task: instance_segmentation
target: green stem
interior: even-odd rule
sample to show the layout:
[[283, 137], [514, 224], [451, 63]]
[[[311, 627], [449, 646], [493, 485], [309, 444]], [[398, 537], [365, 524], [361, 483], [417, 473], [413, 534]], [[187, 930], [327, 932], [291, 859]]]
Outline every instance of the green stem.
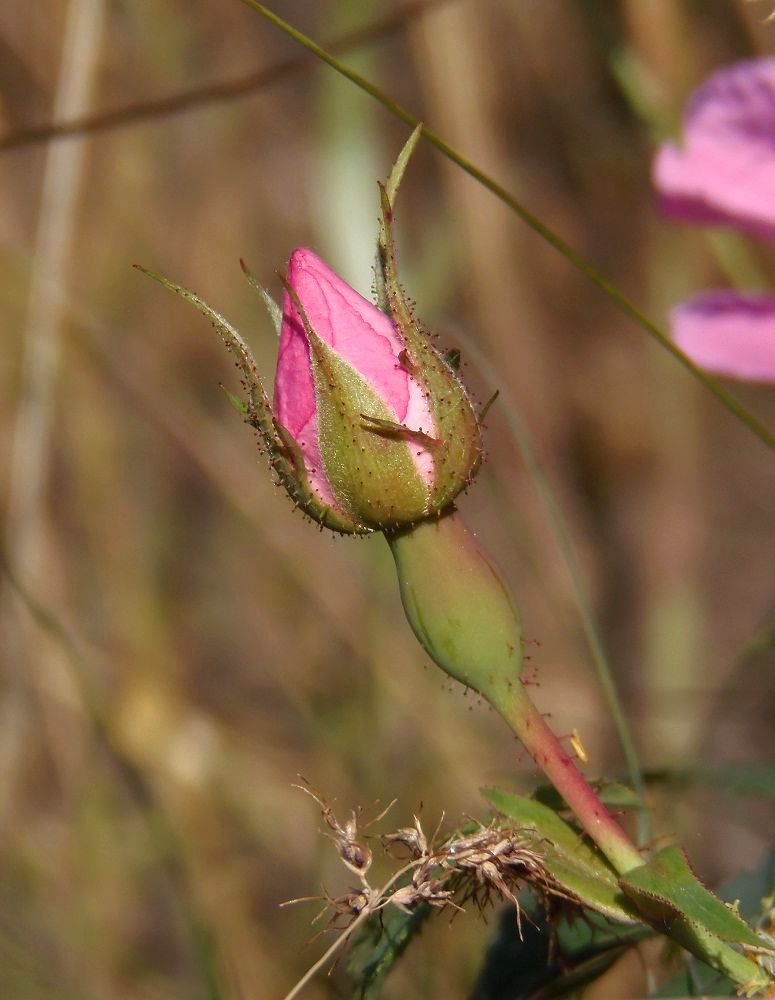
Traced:
[[[504, 412], [507, 423], [540, 499], [571, 582], [582, 629], [589, 647], [598, 681], [602, 689], [605, 702], [618, 736], [625, 760], [630, 783], [643, 803], [637, 815], [639, 847], [652, 840], [651, 819], [646, 800], [645, 788], [634, 740], [617, 689], [612, 668], [593, 614], [589, 597], [572, 541], [570, 531], [558, 498], [543, 468], [530, 435], [515, 405], [506, 392], [501, 391], [498, 404]], [[491, 385], [496, 385], [498, 380], [495, 370], [482, 351], [470, 339], [463, 342], [465, 350]]]
[[455, 510], [435, 520], [422, 521], [416, 527], [386, 536], [395, 559], [401, 595], [407, 617], [417, 637], [430, 656], [445, 672], [484, 697], [509, 725], [574, 812], [582, 826], [621, 875], [643, 863], [638, 850], [600, 800], [531, 701], [521, 681], [522, 641], [519, 617], [508, 587]]
[[[582, 273], [623, 312], [640, 326], [687, 369], [731, 412], [768, 447], [775, 450], [775, 435], [731, 394], [692, 362], [672, 341], [666, 333], [602, 275], [596, 268], [539, 219], [500, 184], [465, 158], [435, 133], [423, 127], [422, 134], [428, 142], [493, 194]], [[256, 0], [240, 0], [268, 20], [380, 103], [397, 118], [415, 128], [421, 121], [386, 95], [374, 84], [346, 66], [307, 36]]]

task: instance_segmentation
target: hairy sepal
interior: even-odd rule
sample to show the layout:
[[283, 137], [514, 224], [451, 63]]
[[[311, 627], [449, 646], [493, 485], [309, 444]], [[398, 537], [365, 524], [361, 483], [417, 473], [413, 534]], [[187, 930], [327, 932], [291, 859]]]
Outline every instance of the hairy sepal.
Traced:
[[326, 528], [344, 534], [368, 533], [370, 528], [350, 519], [320, 502], [310, 487], [301, 452], [290, 434], [275, 420], [270, 403], [251, 351], [238, 331], [220, 314], [193, 292], [158, 273], [139, 265], [134, 266], [189, 303], [208, 319], [219, 334], [227, 348], [235, 355], [247, 396], [245, 415], [246, 422], [256, 430], [269, 458], [270, 465], [295, 504], [311, 518]]

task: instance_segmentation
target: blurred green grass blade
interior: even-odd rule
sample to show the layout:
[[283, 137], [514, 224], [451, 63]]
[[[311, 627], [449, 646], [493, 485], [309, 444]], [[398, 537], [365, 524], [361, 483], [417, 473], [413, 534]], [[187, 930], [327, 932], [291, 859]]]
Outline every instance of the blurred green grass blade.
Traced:
[[689, 997], [731, 997], [738, 996], [738, 992], [732, 980], [722, 975], [703, 962], [692, 959], [681, 972], [670, 978], [653, 996], [659, 998], [674, 998], [682, 1000]]
[[504, 910], [495, 935], [489, 944], [484, 962], [471, 995], [471, 1000], [542, 1000], [579, 993], [583, 986], [596, 980], [633, 945], [655, 933], [648, 927], [626, 927], [601, 919], [596, 913], [584, 911], [581, 917], [557, 922], [550, 919], [541, 905], [524, 903], [529, 919], [523, 921], [522, 936], [518, 934], [512, 911]]
[[648, 772], [645, 776], [646, 783], [661, 784], [678, 788], [690, 785], [705, 785], [738, 795], [767, 799], [775, 799], [775, 762], [759, 761], [752, 761], [733, 764], [687, 767], [685, 768], [667, 768]]
[[430, 906], [422, 905], [409, 914], [391, 906], [381, 912], [370, 917], [364, 924], [354, 941], [348, 962], [348, 971], [353, 978], [353, 997], [357, 1000], [375, 1000], [380, 996], [386, 977], [409, 943], [420, 931], [430, 913]]
[[4, 577], [10, 588], [26, 608], [37, 627], [50, 636], [63, 653], [80, 696], [82, 708], [89, 722], [91, 737], [115, 770], [146, 829], [154, 850], [159, 868], [168, 877], [189, 934], [191, 951], [201, 979], [202, 997], [208, 1000], [223, 1000], [224, 993], [221, 987], [222, 962], [217, 934], [197, 901], [193, 885], [193, 877], [184, 845], [160, 795], [142, 767], [127, 754], [114, 734], [111, 722], [98, 698], [92, 679], [98, 672], [88, 665], [76, 641], [56, 614], [38, 600], [19, 579], [4, 548], [0, 543], [0, 579]]
[[[627, 786], [618, 782], [600, 779], [589, 783], [595, 790], [601, 802], [611, 809], [647, 809], [646, 804], [641, 796]], [[532, 797], [537, 801], [556, 811], [567, 808], [561, 796], [552, 785], [544, 784], [533, 790]]]
[[[423, 127], [423, 137], [445, 156], [485, 187], [516, 214], [539, 235], [549, 243], [603, 292], [618, 308], [639, 325], [686, 368], [732, 413], [769, 448], [775, 450], [775, 434], [723, 387], [699, 368], [674, 344], [666, 333], [600, 273], [584, 257], [541, 221], [514, 196], [433, 132]], [[372, 97], [398, 118], [414, 128], [420, 123], [419, 119], [386, 95], [374, 84], [349, 68], [312, 40], [269, 9], [255, 0], [240, 0], [247, 6], [254, 10]]]

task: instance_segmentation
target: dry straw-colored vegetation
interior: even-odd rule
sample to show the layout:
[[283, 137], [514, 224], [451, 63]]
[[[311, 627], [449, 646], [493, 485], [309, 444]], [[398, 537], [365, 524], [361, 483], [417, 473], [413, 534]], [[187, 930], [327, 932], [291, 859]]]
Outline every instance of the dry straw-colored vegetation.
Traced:
[[[72, 141], [28, 135], [1, 153], [0, 506], [5, 514], [0, 635], [0, 989], [2, 997], [185, 998], [216, 996], [279, 997], [323, 951], [320, 940], [306, 948], [314, 909], [277, 907], [292, 896], [346, 893], [349, 883], [309, 798], [291, 787], [301, 773], [345, 816], [352, 805], [395, 799], [393, 826], [487, 819], [480, 784], [530, 788], [536, 777], [501, 723], [427, 665], [403, 618], [385, 543], [336, 539], [303, 523], [257, 461], [252, 438], [217, 385], [235, 386], [229, 357], [205, 321], [130, 267], [137, 261], [188, 285], [235, 321], [271, 374], [275, 334], [239, 270], [240, 257], [272, 289], [294, 245], [311, 245], [358, 288], [368, 290], [378, 207], [377, 187], [408, 132], [368, 97], [312, 59], [241, 3], [49, 1], [0, 9], [0, 124], [6, 137], [49, 122], [124, 108], [269, 70], [241, 95], [117, 121]], [[622, 758], [592, 668], [567, 570], [508, 425], [509, 407], [516, 406], [558, 494], [646, 769], [706, 767], [772, 758], [773, 468], [765, 447], [553, 250], [459, 169], [421, 145], [406, 177], [396, 218], [404, 277], [424, 320], [461, 353], [480, 399], [502, 390], [488, 418], [489, 459], [462, 507], [520, 597], [538, 700], [561, 734], [577, 729], [589, 756], [588, 773], [623, 774]], [[654, 210], [648, 168], [656, 137], [675, 127], [685, 97], [713, 67], [753, 53], [775, 52], [775, 26], [764, 24], [767, 5], [719, 0], [449, 0], [424, 4], [282, 0], [275, 9], [315, 38], [327, 41], [377, 21], [380, 26], [338, 53], [500, 181], [655, 319], [686, 292], [728, 281], [728, 267], [775, 276], [773, 252], [662, 221]], [[681, 837], [703, 877], [712, 883], [757, 860], [772, 836], [770, 805], [702, 782], [653, 786], [656, 830]], [[463, 997], [474, 979], [490, 929], [472, 912], [434, 919], [394, 975], [390, 996]], [[775, 425], [774, 391], [742, 386], [736, 393], [769, 426]], [[346, 988], [343, 967], [308, 996]], [[474, 344], [491, 364], [485, 373], [472, 362]]]

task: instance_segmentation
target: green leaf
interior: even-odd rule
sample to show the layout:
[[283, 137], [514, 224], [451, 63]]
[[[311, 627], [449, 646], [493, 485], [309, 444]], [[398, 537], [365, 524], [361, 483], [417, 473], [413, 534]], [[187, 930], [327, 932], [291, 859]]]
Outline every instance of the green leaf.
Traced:
[[359, 1000], [375, 1000], [380, 994], [386, 977], [411, 940], [421, 929], [430, 912], [430, 907], [422, 904], [409, 914], [391, 906], [369, 918], [355, 937], [348, 962], [348, 970], [353, 978], [353, 996]]
[[651, 862], [626, 874], [621, 880], [622, 888], [648, 910], [650, 901], [655, 901], [684, 916], [693, 924], [704, 928], [724, 941], [760, 949], [765, 943], [735, 911], [702, 885], [692, 871], [682, 849], [676, 845], [671, 845], [658, 852]]
[[[591, 787], [595, 789], [601, 802], [610, 808], [619, 809], [642, 809], [646, 808], [642, 798], [630, 787], [621, 783], [602, 779], [590, 782]], [[562, 797], [552, 785], [542, 785], [533, 792], [533, 798], [554, 810], [560, 810], [567, 807]]]
[[547, 871], [558, 884], [587, 907], [615, 921], [627, 924], [640, 924], [642, 920], [638, 911], [622, 892], [615, 871], [598, 851], [583, 841], [573, 828], [548, 807], [535, 800], [496, 789], [483, 789], [484, 794], [501, 813], [513, 820], [528, 833], [533, 831], [535, 846]]
[[538, 903], [531, 904], [520, 900], [529, 919], [522, 921], [522, 938], [517, 931], [512, 910], [508, 907], [501, 915], [497, 931], [489, 946], [472, 994], [472, 1000], [523, 1000], [563, 996], [598, 978], [635, 943], [654, 933], [647, 927], [624, 927], [601, 918], [589, 910], [573, 922], [552, 920]]
[[280, 335], [282, 323], [282, 310], [269, 293], [257, 280], [248, 268], [244, 260], [240, 260], [240, 264], [244, 274], [250, 284], [259, 295], [275, 328], [277, 335]]
[[748, 761], [739, 763], [706, 766], [702, 765], [679, 768], [673, 768], [647, 772], [644, 776], [646, 782], [680, 787], [697, 784], [708, 785], [735, 794], [775, 800], [775, 764], [765, 761]]
[[[775, 891], [775, 847], [765, 855], [756, 869], [743, 872], [724, 882], [717, 890], [719, 897], [732, 903], [738, 902], [741, 912], [750, 920], [756, 920], [761, 914], [762, 900]], [[720, 974], [705, 963], [692, 958], [687, 966], [665, 983], [657, 993], [656, 997], [685, 997], [699, 994], [731, 996], [736, 995], [737, 991], [732, 980]]]

